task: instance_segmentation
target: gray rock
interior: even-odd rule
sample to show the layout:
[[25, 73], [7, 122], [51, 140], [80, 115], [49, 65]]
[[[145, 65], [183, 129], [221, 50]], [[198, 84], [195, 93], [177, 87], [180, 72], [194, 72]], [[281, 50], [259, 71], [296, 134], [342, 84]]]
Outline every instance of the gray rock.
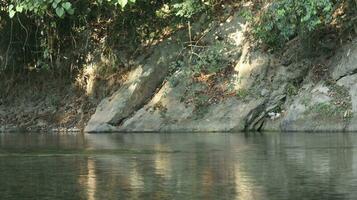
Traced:
[[[181, 79], [178, 85], [177, 84], [174, 88], [168, 81], [153, 98], [149, 103], [135, 113], [131, 118], [124, 122], [124, 123], [120, 128], [121, 131], [158, 131], [160, 130], [169, 123], [177, 123], [181, 120], [185, 119], [191, 116], [193, 111], [193, 107], [185, 105], [181, 100], [183, 94], [187, 85], [187, 79]], [[175, 79], [179, 79], [178, 77]]]
[[284, 115], [282, 120], [280, 123], [280, 130], [285, 131], [340, 131], [345, 129], [346, 122], [341, 114], [331, 114], [331, 110], [336, 109], [331, 100], [332, 100], [329, 94], [329, 88], [321, 84], [317, 84], [314, 88], [306, 90], [299, 94], [296, 98], [288, 108], [288, 111]]
[[73, 133], [77, 133], [81, 131], [79, 128], [74, 127], [72, 128], [67, 129], [67, 132]]
[[352, 132], [356, 132], [357, 130], [357, 118], [356, 113], [354, 113], [352, 118], [350, 120], [348, 125], [346, 129], [346, 131]]
[[[127, 131], [146, 131], [169, 130], [177, 129], [182, 126], [189, 130], [196, 129], [203, 129], [204, 127], [197, 128], [197, 123], [192, 124], [192, 118], [196, 118], [193, 113], [194, 107], [185, 104], [181, 102], [181, 98], [184, 93], [185, 86], [184, 79], [179, 80], [181, 85], [173, 89], [168, 86], [164, 86], [153, 98], [147, 105], [143, 106], [152, 96], [154, 92], [162, 82], [168, 71], [168, 66], [181, 52], [177, 50], [181, 48], [179, 42], [167, 42], [157, 46], [149, 57], [142, 62], [143, 64], [133, 71], [130, 76], [128, 81], [112, 96], [103, 100], [96, 109], [96, 113], [92, 116], [85, 129], [85, 132]], [[204, 35], [201, 39], [210, 43], [215, 40], [216, 34], [228, 39], [224, 41], [227, 45], [226, 51], [221, 55], [231, 59], [237, 59], [240, 55], [240, 50], [244, 40], [244, 32], [246, 28], [246, 24], [238, 14], [227, 19], [226, 23], [212, 27]], [[193, 25], [193, 31], [202, 30], [202, 23]], [[210, 120], [218, 121], [215, 119], [208, 119], [199, 123], [211, 124]], [[225, 109], [218, 107], [213, 107], [208, 109]]]
[[228, 131], [240, 131], [244, 129], [244, 124], [245, 118], [249, 112], [262, 102], [262, 100], [254, 100], [247, 102], [243, 102], [233, 98], [226, 99], [218, 104], [214, 104], [206, 107], [195, 108], [194, 105], [183, 103], [181, 99], [187, 85], [184, 80], [181, 83], [175, 87], [171, 87], [167, 82], [149, 103], [137, 112], [120, 127], [120, 131], [131, 132], [154, 131], [161, 131], [165, 132], [178, 131], [182, 132], [203, 131], [209, 132]]
[[337, 83], [337, 84], [345, 87], [348, 89], [349, 89], [349, 93], [351, 97], [352, 107], [352, 113], [349, 113], [350, 116], [351, 114], [351, 118], [347, 127], [347, 131], [357, 131], [357, 74], [352, 75], [348, 76], [347, 76], [340, 79]]
[[263, 88], [260, 94], [262, 96], [267, 96], [269, 94], [269, 90], [265, 89], [266, 88]]
[[[338, 85], [346, 87], [349, 91], [351, 97], [352, 103], [352, 111], [357, 114], [357, 74], [352, 75], [348, 76], [347, 76], [340, 79], [337, 83]], [[356, 64], [357, 66], [357, 63]]]
[[37, 119], [37, 123], [36, 126], [40, 128], [42, 128], [48, 125], [46, 121], [41, 119], [39, 119], [38, 121]]
[[[167, 65], [180, 53], [176, 51], [180, 48], [178, 43], [166, 43], [159, 45], [147, 59], [133, 71], [125, 85], [111, 97], [102, 101], [85, 129], [86, 132], [108, 132], [118, 131], [122, 132], [163, 131], [183, 131], [187, 132], [198, 131], [232, 131], [255, 130], [286, 131], [332, 131], [357, 130], [357, 39], [340, 49], [337, 54], [332, 60], [329, 67], [329, 74], [337, 81], [337, 85], [345, 87], [350, 93], [345, 97], [351, 101], [352, 108], [338, 107], [334, 93], [336, 89], [322, 81], [314, 80], [311, 60], [303, 60], [283, 66], [275, 56], [259, 51], [252, 51], [249, 44], [244, 42], [245, 22], [237, 15], [229, 17], [223, 24], [215, 24], [205, 32], [205, 37], [201, 38], [203, 43], [212, 44], [217, 38], [227, 46], [221, 56], [233, 60], [236, 65], [231, 79], [234, 91], [249, 91], [248, 100], [235, 97], [227, 97], [220, 101], [205, 106], [184, 102], [187, 91], [205, 91], [204, 87], [192, 86], [188, 77], [180, 77], [180, 73], [174, 75], [175, 84], [165, 83], [155, 95], [154, 92], [161, 84], [168, 73]], [[193, 32], [200, 32], [204, 28], [202, 23], [193, 26]], [[187, 59], [182, 62], [187, 64]]]
[[336, 80], [337, 80], [342, 77], [348, 75], [355, 73], [357, 73], [357, 39], [355, 39], [349, 44], [345, 46], [339, 50], [336, 56], [334, 56], [331, 66], [332, 70], [332, 77]]
[[179, 54], [177, 50], [181, 47], [178, 42], [168, 41], [157, 46], [153, 51], [153, 53], [131, 72], [127, 81], [115, 94], [110, 97], [103, 100], [98, 106], [94, 115], [93, 115], [85, 128], [85, 132], [103, 132], [116, 130], [115, 126], [119, 125], [123, 120], [132, 114], [142, 106], [153, 94], [158, 86], [162, 83], [168, 72], [168, 66], [170, 62], [174, 61]]

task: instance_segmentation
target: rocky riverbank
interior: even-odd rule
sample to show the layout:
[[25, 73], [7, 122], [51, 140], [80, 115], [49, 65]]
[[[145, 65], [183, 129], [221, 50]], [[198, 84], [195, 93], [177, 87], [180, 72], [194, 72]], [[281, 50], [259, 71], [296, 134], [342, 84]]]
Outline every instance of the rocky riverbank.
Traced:
[[[125, 86], [112, 96], [103, 100], [85, 128], [85, 132], [100, 132], [183, 131], [189, 132], [196, 131], [357, 131], [357, 39], [350, 40], [333, 51], [326, 53], [318, 53], [312, 58], [303, 57], [304, 49], [298, 46], [298, 41], [292, 41], [285, 52], [279, 54], [253, 49], [249, 40], [244, 37], [247, 25], [239, 15], [230, 16], [224, 23], [213, 25], [211, 29], [200, 37], [200, 43], [205, 44], [205, 49], [197, 51], [200, 58], [218, 50], [219, 58], [210, 62], [223, 66], [223, 71], [194, 74], [193, 78], [186, 72], [190, 70], [189, 60], [195, 50], [189, 49], [184, 53], [175, 51], [179, 43], [175, 41], [165, 43], [155, 49], [153, 55], [146, 60], [145, 64], [132, 73], [134, 78], [125, 83]], [[165, 69], [175, 58], [181, 64], [170, 75]], [[149, 83], [144, 80], [160, 80]], [[167, 81], [161, 82], [166, 75]]]
[[299, 38], [292, 40], [283, 50], [271, 52], [261, 48], [255, 48], [253, 42], [245, 35], [249, 26], [239, 13], [225, 17], [224, 21], [211, 22], [203, 16], [191, 29], [189, 38], [186, 30], [180, 31], [153, 47], [144, 54], [133, 61], [134, 65], [125, 77], [108, 85], [107, 79], [99, 91], [107, 91], [92, 98], [87, 92], [79, 92], [70, 84], [52, 94], [48, 94], [32, 101], [25, 100], [21, 103], [19, 99], [15, 102], [3, 101], [0, 106], [0, 131], [39, 130], [101, 132], [140, 132], [147, 131], [158, 132], [179, 131], [183, 132], [236, 131], [357, 131], [357, 37], [351, 37], [338, 44], [334, 44], [332, 49], [316, 49], [314, 56], [306, 56], [304, 48], [300, 45]]

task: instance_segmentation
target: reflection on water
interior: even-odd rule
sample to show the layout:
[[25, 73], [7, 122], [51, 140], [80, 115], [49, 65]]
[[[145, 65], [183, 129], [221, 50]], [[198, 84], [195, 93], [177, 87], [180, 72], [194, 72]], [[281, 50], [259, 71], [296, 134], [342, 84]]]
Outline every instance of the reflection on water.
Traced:
[[355, 155], [357, 148], [357, 134], [304, 134], [300, 133], [288, 134], [258, 134], [247, 136], [243, 134], [211, 134], [121, 134], [87, 135], [23, 134], [0, 134], [0, 199], [16, 200], [21, 199], [56, 199], [60, 200], [75, 199], [91, 200], [132, 199], [233, 199], [241, 200], [292, 199], [357, 199], [357, 159]]

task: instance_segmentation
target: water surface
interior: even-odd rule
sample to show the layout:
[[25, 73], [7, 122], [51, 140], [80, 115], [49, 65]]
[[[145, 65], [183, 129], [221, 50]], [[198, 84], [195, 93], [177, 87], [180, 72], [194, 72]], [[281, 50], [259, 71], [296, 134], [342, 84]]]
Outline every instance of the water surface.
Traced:
[[210, 199], [273, 200], [294, 199], [298, 200], [309, 199], [357, 199], [357, 134], [341, 134], [337, 133], [323, 134], [294, 133], [242, 134], [214, 133], [190, 134], [146, 134], [59, 135], [55, 134], [0, 134], [0, 199], [13, 200], [70, 200], [155, 199], [175, 199], [179, 200], [194, 199]]

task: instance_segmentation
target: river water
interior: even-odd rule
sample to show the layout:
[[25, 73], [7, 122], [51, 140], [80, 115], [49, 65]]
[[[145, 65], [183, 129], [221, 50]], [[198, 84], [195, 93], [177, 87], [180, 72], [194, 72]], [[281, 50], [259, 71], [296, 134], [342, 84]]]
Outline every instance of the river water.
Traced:
[[195, 199], [214, 200], [223, 199], [232, 200], [236, 199], [247, 200], [275, 200], [332, 199], [336, 200], [349, 199], [357, 200], [357, 134], [328, 133], [324, 134], [294, 133], [240, 134], [219, 133], [181, 134], [105, 134], [97, 135], [75, 134], [62, 135], [54, 134], [0, 134], [0, 200], [70, 200], [155, 199], [170, 199], [184, 200]]

